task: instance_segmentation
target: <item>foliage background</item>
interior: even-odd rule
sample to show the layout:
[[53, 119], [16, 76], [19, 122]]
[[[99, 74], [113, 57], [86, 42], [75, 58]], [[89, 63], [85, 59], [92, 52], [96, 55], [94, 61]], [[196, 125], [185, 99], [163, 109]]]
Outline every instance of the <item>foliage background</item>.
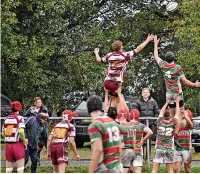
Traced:
[[[200, 78], [200, 61], [199, 57], [200, 43], [200, 16], [199, 11], [200, 5], [198, 0], [178, 0], [179, 6], [178, 10], [173, 13], [166, 14], [165, 8], [165, 4], [163, 0], [99, 0], [64, 0], [60, 1], [54, 0], [2, 0], [1, 27], [1, 82], [2, 80], [1, 92], [13, 100], [20, 100], [23, 104], [25, 109], [27, 105], [32, 104], [34, 96], [39, 96], [43, 99], [45, 104], [49, 106], [54, 115], [59, 111], [67, 107], [73, 107], [85, 96], [93, 92], [103, 96], [103, 89], [104, 71], [107, 65], [98, 65], [95, 61], [93, 50], [96, 47], [100, 47], [102, 56], [109, 52], [111, 44], [114, 40], [122, 40], [124, 44], [124, 50], [127, 51], [134, 48], [146, 39], [148, 33], [153, 33], [158, 35], [161, 39], [159, 50], [161, 59], [167, 50], [173, 50], [177, 56], [177, 63], [183, 67], [187, 78], [194, 82]], [[165, 94], [163, 77], [157, 65], [152, 59], [153, 47], [153, 43], [150, 43], [140, 54], [136, 55], [136, 59], [129, 64], [127, 72], [127, 78], [123, 91], [126, 95], [139, 96], [141, 92], [141, 87], [150, 87], [152, 91], [152, 96], [157, 100], [160, 108], [165, 100]], [[184, 93], [185, 99], [189, 106], [194, 109], [197, 101], [200, 101], [200, 89], [194, 88], [184, 87]]]

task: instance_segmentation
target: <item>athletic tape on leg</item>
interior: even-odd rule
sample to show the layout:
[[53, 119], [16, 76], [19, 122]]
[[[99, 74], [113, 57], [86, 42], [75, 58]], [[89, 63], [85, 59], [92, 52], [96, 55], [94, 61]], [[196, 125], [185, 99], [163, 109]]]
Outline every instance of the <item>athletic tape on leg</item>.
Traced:
[[24, 171], [24, 167], [20, 167], [18, 168], [17, 169], [18, 174], [19, 173], [23, 173]]
[[14, 168], [6, 168], [6, 173], [12, 173], [13, 169]]

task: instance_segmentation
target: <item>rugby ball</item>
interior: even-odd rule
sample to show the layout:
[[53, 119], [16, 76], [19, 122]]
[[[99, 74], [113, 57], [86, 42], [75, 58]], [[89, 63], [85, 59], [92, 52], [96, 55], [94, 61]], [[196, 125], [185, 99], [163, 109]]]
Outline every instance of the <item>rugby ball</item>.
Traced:
[[166, 6], [166, 10], [167, 12], [171, 12], [175, 11], [178, 7], [178, 3], [176, 2], [169, 2]]

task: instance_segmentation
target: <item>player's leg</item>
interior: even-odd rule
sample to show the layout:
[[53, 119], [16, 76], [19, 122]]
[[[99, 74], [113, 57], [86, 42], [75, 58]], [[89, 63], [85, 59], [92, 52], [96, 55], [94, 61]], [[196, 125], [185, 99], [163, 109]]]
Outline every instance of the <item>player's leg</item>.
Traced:
[[[53, 165], [53, 173], [59, 173], [58, 165]], [[64, 172], [63, 171], [63, 173], [64, 173]]]
[[23, 142], [20, 142], [16, 143], [14, 151], [14, 155], [16, 160], [17, 170], [18, 173], [22, 173], [24, 172], [25, 156], [25, 148]]
[[154, 161], [153, 166], [152, 173], [158, 173], [159, 172], [160, 164], [161, 163], [155, 162]]
[[24, 173], [24, 165], [25, 159], [23, 158], [16, 161], [17, 168], [17, 172], [20, 173]]
[[187, 150], [183, 151], [183, 159], [185, 171], [185, 173], [191, 173], [191, 167], [192, 155], [192, 151], [190, 150]]
[[13, 169], [13, 162], [9, 161], [6, 160], [6, 173], [12, 173]]
[[166, 152], [165, 150], [164, 157], [164, 161], [166, 165], [166, 168], [168, 173], [173, 173], [173, 165], [174, 155], [174, 151], [167, 150]]
[[153, 166], [152, 173], [155, 173], [159, 172], [160, 164], [164, 163], [164, 151], [159, 149], [156, 149], [155, 152], [153, 162]]
[[180, 151], [175, 150], [174, 153], [174, 172], [176, 173], [180, 173], [182, 162], [182, 156]]
[[173, 173], [173, 163], [168, 163], [166, 164], [167, 172], [168, 173]]
[[12, 149], [13, 144], [6, 144], [5, 154], [6, 162], [6, 173], [12, 173], [13, 169], [13, 161], [14, 163], [13, 155], [12, 150], [13, 152], [13, 147]]
[[62, 164], [61, 162], [58, 166], [58, 169], [59, 173], [65, 173], [66, 163], [64, 161]]

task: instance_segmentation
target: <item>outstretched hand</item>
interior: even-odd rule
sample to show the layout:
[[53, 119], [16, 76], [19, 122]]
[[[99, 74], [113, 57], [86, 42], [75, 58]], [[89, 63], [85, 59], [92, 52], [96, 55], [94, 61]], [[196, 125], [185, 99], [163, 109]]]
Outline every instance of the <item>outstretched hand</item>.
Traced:
[[200, 82], [198, 81], [195, 82], [195, 87], [200, 87]]
[[99, 48], [95, 48], [94, 51], [95, 54], [98, 54], [99, 52]]
[[159, 44], [160, 39], [157, 38], [157, 35], [155, 35], [154, 38], [154, 44], [157, 45]]
[[147, 41], [152, 41], [154, 39], [154, 35], [152, 34], [148, 34]]

